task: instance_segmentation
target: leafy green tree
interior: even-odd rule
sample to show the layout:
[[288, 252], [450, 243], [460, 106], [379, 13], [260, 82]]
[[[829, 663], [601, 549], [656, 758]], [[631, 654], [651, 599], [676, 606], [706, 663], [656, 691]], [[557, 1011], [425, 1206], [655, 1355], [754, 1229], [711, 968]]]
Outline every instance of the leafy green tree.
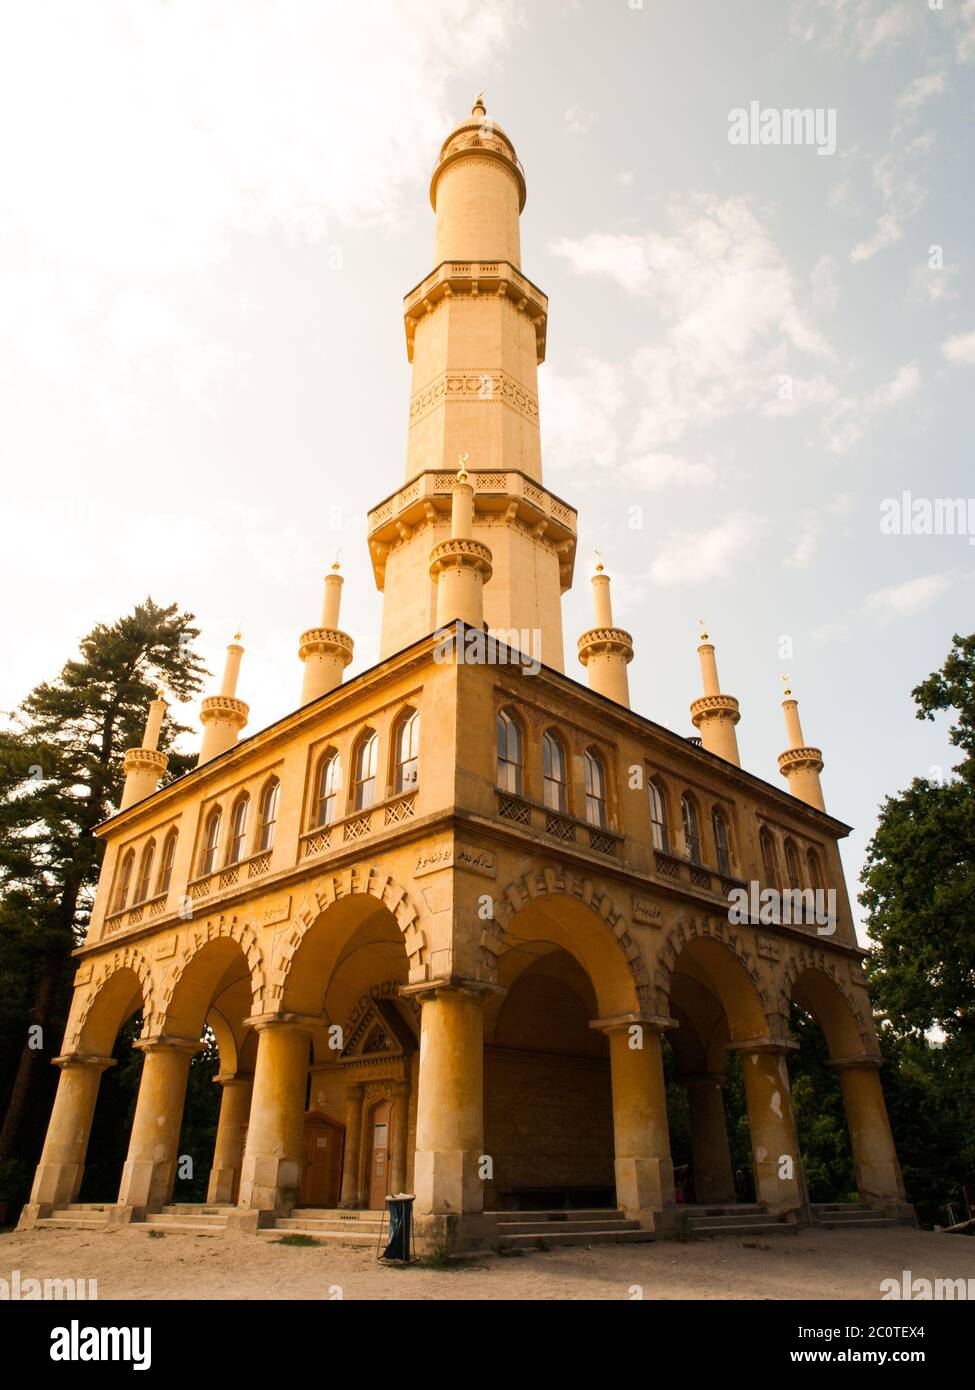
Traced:
[[[919, 719], [933, 720], [939, 712], [952, 714], [948, 738], [965, 755], [949, 776], [940, 779], [916, 778], [905, 791], [884, 801], [861, 878], [860, 901], [867, 910], [867, 928], [876, 945], [867, 967], [874, 999], [882, 1017], [881, 1035], [892, 1059], [907, 1072], [885, 1076], [885, 1088], [892, 1096], [899, 1084], [912, 1101], [902, 1107], [900, 1123], [911, 1126], [912, 1142], [928, 1133], [927, 1151], [939, 1147], [956, 1192], [975, 1170], [975, 776], [975, 636], [955, 636], [945, 664], [912, 691]], [[951, 1133], [959, 1143], [950, 1159], [943, 1151]], [[911, 1151], [894, 1127], [903, 1159]], [[911, 1119], [923, 1115], [926, 1119], [920, 1133]]]
[[[0, 731], [0, 984], [7, 986], [0, 995], [0, 1039], [5, 1047], [0, 1086], [10, 1092], [0, 1139], [0, 1160], [26, 1156], [38, 1139], [39, 1118], [46, 1112], [52, 1086], [50, 1060], [60, 1042], [70, 987], [70, 954], [85, 932], [103, 849], [91, 831], [119, 806], [124, 750], [140, 744], [148, 706], [160, 683], [180, 702], [191, 698], [201, 687], [204, 668], [192, 645], [199, 634], [192, 616], [175, 606], [161, 607], [148, 598], [110, 626], [99, 624], [82, 640], [78, 657], [67, 662], [56, 680], [38, 685]], [[190, 759], [173, 751], [173, 741], [188, 729], [167, 718], [158, 745], [170, 755], [169, 778], [189, 769]]]

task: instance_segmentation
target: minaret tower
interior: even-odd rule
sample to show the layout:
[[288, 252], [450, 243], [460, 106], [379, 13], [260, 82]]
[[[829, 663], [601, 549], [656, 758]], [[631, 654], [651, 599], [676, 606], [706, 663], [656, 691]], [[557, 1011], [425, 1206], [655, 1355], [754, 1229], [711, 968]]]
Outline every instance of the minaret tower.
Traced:
[[431, 572], [429, 556], [440, 543], [452, 539], [457, 457], [468, 456], [472, 539], [491, 550], [493, 578], [484, 591], [484, 616], [491, 630], [518, 631], [517, 649], [540, 651], [544, 664], [564, 669], [561, 594], [571, 586], [576, 537], [576, 511], [543, 487], [536, 370], [544, 358], [548, 300], [521, 272], [520, 215], [526, 200], [526, 178], [510, 138], [489, 118], [479, 96], [469, 116], [445, 139], [431, 180], [430, 195], [435, 214], [433, 269], [405, 298], [406, 345], [412, 376], [405, 484], [369, 513], [369, 539], [377, 585], [384, 593], [381, 656], [391, 655], [436, 628], [440, 571]]
[[339, 572], [340, 567], [337, 560], [332, 567], [332, 572], [326, 577], [321, 627], [306, 630], [300, 637], [299, 656], [304, 665], [301, 705], [305, 705], [336, 688], [342, 682], [345, 668], [352, 661], [354, 648], [353, 638], [338, 628], [343, 580]]
[[778, 757], [780, 773], [788, 780], [791, 792], [797, 797], [815, 808], [825, 811], [825, 807], [819, 774], [824, 766], [821, 749], [806, 745], [798, 713], [798, 704], [787, 683], [782, 704], [790, 747]]
[[155, 792], [168, 764], [168, 756], [156, 749], [164, 715], [168, 707], [160, 687], [156, 699], [150, 703], [141, 747], [128, 749], [124, 756], [125, 781], [119, 810], [123, 810]]
[[205, 698], [202, 702], [200, 718], [205, 728], [197, 766], [201, 765], [224, 752], [235, 744], [240, 730], [246, 725], [249, 709], [247, 704], [236, 697], [236, 689], [243, 649], [239, 642], [239, 632], [232, 643], [228, 645], [224, 673], [219, 694]]
[[698, 650], [704, 693], [690, 705], [692, 724], [699, 730], [702, 747], [739, 767], [740, 759], [735, 728], [740, 719], [739, 704], [735, 697], [721, 692], [714, 649], [702, 624], [701, 643]]
[[483, 591], [492, 574], [492, 554], [487, 546], [473, 539], [474, 493], [464, 466], [467, 460], [463, 454], [453, 491], [450, 538], [435, 545], [430, 556], [430, 572], [437, 584], [436, 622], [438, 629], [459, 618], [470, 626], [479, 629], [483, 626]]
[[599, 561], [591, 582], [593, 591], [595, 626], [581, 635], [578, 641], [578, 660], [586, 667], [590, 689], [629, 708], [629, 696], [627, 667], [633, 656], [633, 642], [630, 633], [614, 626], [611, 606], [610, 579]]

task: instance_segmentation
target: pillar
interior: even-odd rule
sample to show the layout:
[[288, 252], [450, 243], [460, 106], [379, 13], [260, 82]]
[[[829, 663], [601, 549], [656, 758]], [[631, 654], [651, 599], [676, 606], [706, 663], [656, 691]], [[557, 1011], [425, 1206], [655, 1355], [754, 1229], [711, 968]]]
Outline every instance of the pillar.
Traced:
[[864, 1202], [881, 1207], [906, 1205], [906, 1197], [879, 1076], [880, 1059], [866, 1057], [827, 1062], [838, 1073], [851, 1143], [858, 1190]]
[[287, 1019], [249, 1020], [259, 1031], [258, 1047], [248, 1131], [243, 1159], [238, 1206], [285, 1216], [296, 1205], [302, 1167], [305, 1100], [309, 1059], [310, 1034], [306, 1026]]
[[235, 1202], [244, 1148], [244, 1131], [248, 1124], [254, 1077], [247, 1074], [218, 1074], [213, 1081], [221, 1087], [221, 1100], [214, 1152], [207, 1193], [207, 1203], [212, 1204], [231, 1204]]
[[661, 1037], [661, 1029], [674, 1025], [670, 1019], [651, 1020], [634, 1018], [600, 1021], [591, 1024], [609, 1035], [611, 1066], [617, 1203], [628, 1219], [636, 1220], [647, 1229], [660, 1229], [662, 1212], [674, 1204], [673, 1164], [671, 1160]]
[[406, 1191], [407, 1171], [407, 1146], [409, 1115], [409, 1085], [405, 1082], [396, 1082], [392, 1089], [392, 1132], [393, 1144], [391, 1158], [390, 1193], [394, 1195]]
[[61, 1073], [41, 1157], [37, 1168], [30, 1199], [29, 1215], [37, 1217], [49, 1214], [51, 1209], [69, 1204], [76, 1200], [82, 1182], [87, 1147], [102, 1074], [116, 1063], [112, 1058], [79, 1054], [67, 1054], [53, 1060]]
[[483, 1045], [482, 994], [472, 981], [470, 989], [453, 983], [435, 986], [422, 994], [421, 1031], [414, 1184], [417, 1215], [455, 1216], [483, 1211], [483, 1183], [479, 1172], [483, 1149]]
[[767, 1039], [758, 1039], [751, 1042], [730, 1045], [728, 1050], [740, 1052], [752, 1148], [756, 1201], [766, 1207], [771, 1214], [781, 1216], [799, 1210], [803, 1205], [799, 1150], [792, 1110], [786, 1054], [794, 1045]]
[[157, 1210], [172, 1200], [190, 1059], [200, 1048], [199, 1041], [164, 1038], [137, 1042], [133, 1045], [144, 1052], [144, 1061], [128, 1151], [117, 1203], [138, 1215]]
[[359, 1176], [364, 1085], [360, 1084], [353, 1084], [346, 1089], [346, 1125], [340, 1200], [339, 1205], [343, 1208], [356, 1208], [359, 1203]]
[[734, 1178], [722, 1091], [725, 1081], [723, 1077], [708, 1075], [680, 1077], [688, 1092], [695, 1200], [705, 1204], [734, 1202], [736, 1198]]

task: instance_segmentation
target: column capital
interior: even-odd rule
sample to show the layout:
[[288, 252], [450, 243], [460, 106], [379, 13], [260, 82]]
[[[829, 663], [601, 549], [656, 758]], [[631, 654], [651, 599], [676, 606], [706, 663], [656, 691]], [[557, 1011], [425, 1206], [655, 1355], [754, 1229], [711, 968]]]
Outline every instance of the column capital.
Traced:
[[740, 1042], [731, 1042], [725, 1045], [728, 1053], [759, 1054], [777, 1056], [783, 1056], [798, 1049], [799, 1045], [796, 1041], [786, 1038], [759, 1037]]
[[875, 1055], [864, 1055], [852, 1057], [836, 1059], [829, 1058], [825, 1060], [825, 1066], [836, 1071], [859, 1070], [872, 1070], [877, 1071], [885, 1065], [885, 1059]]
[[660, 1034], [678, 1027], [678, 1020], [664, 1015], [655, 1015], [635, 1013], [628, 1013], [589, 1021], [589, 1028], [602, 1032], [608, 1036], [627, 1031], [633, 1027], [638, 1026]]
[[309, 1032], [327, 1027], [326, 1021], [323, 1016], [288, 1012], [254, 1014], [243, 1020], [243, 1026], [252, 1028], [259, 1032], [272, 1027], [279, 1028], [290, 1027]]
[[154, 1053], [179, 1053], [183, 1052], [192, 1055], [201, 1050], [203, 1046], [203, 1041], [163, 1035], [153, 1037], [136, 1039], [132, 1046], [148, 1055]]
[[399, 996], [418, 998], [421, 1003], [443, 995], [465, 996], [483, 1004], [489, 997], [503, 997], [508, 993], [505, 988], [497, 984], [459, 976], [446, 976], [410, 985], [399, 986]]
[[62, 1070], [71, 1067], [86, 1067], [98, 1070], [104, 1070], [118, 1065], [115, 1058], [93, 1054], [75, 1053], [67, 1053], [51, 1059], [51, 1064]]
[[212, 1078], [213, 1083], [222, 1087], [240, 1086], [252, 1084], [254, 1079], [254, 1073], [232, 1072], [220, 1072]]

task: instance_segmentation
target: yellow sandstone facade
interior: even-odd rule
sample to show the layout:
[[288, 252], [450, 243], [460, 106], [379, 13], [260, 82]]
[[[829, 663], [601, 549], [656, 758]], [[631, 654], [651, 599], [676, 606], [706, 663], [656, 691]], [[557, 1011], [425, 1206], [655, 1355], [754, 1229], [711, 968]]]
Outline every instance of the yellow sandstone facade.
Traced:
[[[564, 1230], [622, 1238], [678, 1226], [664, 1081], [665, 1048], [688, 1095], [696, 1204], [733, 1207], [736, 1196], [722, 1092], [730, 1054], [740, 1054], [751, 1136], [755, 1203], [767, 1220], [809, 1220], [789, 1095], [789, 1005], [799, 1002], [821, 1024], [843, 1092], [861, 1201], [889, 1218], [909, 1216], [879, 1079], [879, 1053], [837, 843], [849, 830], [823, 808], [820, 751], [805, 745], [794, 700], [786, 693], [785, 791], [739, 767], [736, 699], [721, 692], [713, 646], [701, 636], [702, 694], [690, 707], [697, 736], [683, 737], [630, 710], [627, 677], [634, 639], [614, 624], [607, 574], [594, 575], [594, 626], [577, 643], [589, 688], [564, 672], [560, 596], [572, 583], [577, 514], [542, 484], [536, 370], [544, 355], [547, 299], [521, 272], [519, 226], [527, 185], [511, 142], [478, 103], [443, 145], [430, 188], [436, 216], [434, 270], [405, 300], [413, 383], [405, 483], [368, 515], [368, 538], [384, 606], [381, 663], [344, 681], [354, 644], [340, 626], [341, 576], [328, 576], [321, 625], [300, 635], [295, 711], [242, 740], [248, 709], [238, 695], [242, 648], [232, 643], [220, 691], [203, 702], [204, 735], [197, 769], [159, 788], [167, 759], [155, 750], [165, 702], [152, 702], [142, 748], [129, 752], [120, 811], [101, 827], [105, 857], [61, 1055], [59, 1088], [24, 1225], [72, 1218], [99, 1088], [123, 1021], [141, 1012], [142, 1081], [116, 1204], [98, 1210], [100, 1221], [191, 1220], [174, 1202], [187, 1072], [206, 1027], [219, 1046], [219, 1121], [202, 1219], [255, 1232], [276, 1226], [367, 1233], [388, 1192], [414, 1191], [420, 1240], [453, 1248], [534, 1238], [555, 1206], [579, 1217]], [[757, 889], [836, 890], [834, 923], [773, 921], [728, 906]]]

